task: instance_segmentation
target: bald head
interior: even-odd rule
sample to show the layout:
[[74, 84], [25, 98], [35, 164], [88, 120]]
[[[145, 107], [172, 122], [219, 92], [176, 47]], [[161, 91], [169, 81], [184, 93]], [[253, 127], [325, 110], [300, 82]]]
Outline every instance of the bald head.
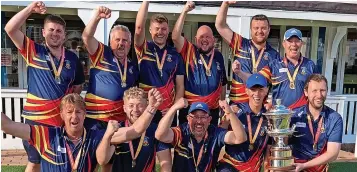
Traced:
[[212, 36], [213, 38], [213, 31], [212, 30], [209, 26], [205, 25], [201, 25], [203, 26], [199, 27], [198, 31], [197, 29], [196, 37], [199, 37], [199, 35], [205, 34], [205, 33]]
[[213, 48], [214, 48], [215, 38], [214, 38], [212, 29], [208, 26], [207, 25], [203, 25], [197, 30], [196, 37], [196, 45], [201, 53], [206, 54], [210, 53]]

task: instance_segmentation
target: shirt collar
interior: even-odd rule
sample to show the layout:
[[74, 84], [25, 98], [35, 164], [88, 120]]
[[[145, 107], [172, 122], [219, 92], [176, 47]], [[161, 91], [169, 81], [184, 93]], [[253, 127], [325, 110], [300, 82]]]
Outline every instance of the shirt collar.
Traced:
[[256, 114], [253, 112], [252, 111], [249, 105], [249, 103], [247, 107], [248, 107], [246, 110], [246, 112], [253, 116], [262, 116], [262, 113], [265, 113], [267, 111], [263, 105], [262, 108], [259, 114]]
[[[266, 41], [265, 50], [265, 51], [269, 51], [267, 50], [271, 49], [271, 47], [269, 43], [267, 42]], [[252, 40], [250, 38], [250, 42], [249, 40], [251, 46], [253, 46], [253, 48], [257, 49]]]
[[[324, 119], [326, 117], [327, 111], [326, 113], [327, 109], [326, 105], [323, 105], [322, 109], [319, 116], [322, 116]], [[310, 114], [309, 107], [309, 106], [308, 102], [306, 106], [305, 104], [304, 110], [305, 114], [308, 114], [306, 115]]]

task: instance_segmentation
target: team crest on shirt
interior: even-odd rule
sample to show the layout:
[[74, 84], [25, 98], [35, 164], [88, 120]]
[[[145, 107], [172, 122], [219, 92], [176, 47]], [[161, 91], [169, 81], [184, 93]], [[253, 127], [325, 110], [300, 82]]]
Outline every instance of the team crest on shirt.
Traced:
[[143, 146], [149, 146], [149, 139], [146, 135], [143, 142]]
[[263, 128], [260, 132], [260, 136], [264, 136], [265, 134], [265, 130]]
[[133, 74], [133, 67], [132, 65], [129, 69], [129, 73], [132, 74]]
[[268, 60], [269, 53], [267, 52], [265, 52], [263, 58], [266, 60]]
[[302, 75], [306, 75], [306, 67], [301, 67], [301, 73]]
[[198, 63], [202, 65], [203, 64], [200, 58], [198, 61]]
[[218, 62], [216, 62], [217, 66], [217, 70], [221, 70], [220, 65], [220, 63]]
[[50, 59], [49, 55], [45, 55], [46, 60], [49, 61], [50, 61]]
[[67, 69], [71, 69], [71, 65], [69, 60], [66, 60], [65, 63], [66, 63], [65, 66]]
[[167, 53], [167, 57], [166, 61], [168, 62], [172, 62], [172, 55], [168, 54]]

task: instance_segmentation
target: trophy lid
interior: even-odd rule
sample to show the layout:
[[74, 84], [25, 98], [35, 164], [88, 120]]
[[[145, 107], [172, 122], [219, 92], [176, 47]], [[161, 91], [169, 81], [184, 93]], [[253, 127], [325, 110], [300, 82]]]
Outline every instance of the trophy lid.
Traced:
[[281, 104], [281, 99], [276, 99], [276, 105], [266, 113], [264, 114], [269, 115], [285, 115], [292, 114], [295, 112], [293, 111]]

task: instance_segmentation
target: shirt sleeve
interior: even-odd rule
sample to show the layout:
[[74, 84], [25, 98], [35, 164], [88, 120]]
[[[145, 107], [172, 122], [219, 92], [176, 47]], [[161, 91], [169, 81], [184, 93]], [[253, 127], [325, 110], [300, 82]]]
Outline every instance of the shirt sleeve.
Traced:
[[158, 152], [169, 149], [172, 147], [170, 144], [161, 142], [157, 140], [156, 148], [156, 152]]
[[139, 59], [143, 58], [144, 53], [147, 46], [146, 47], [147, 43], [146, 39], [145, 39], [142, 45], [136, 45], [136, 44], [134, 45], [135, 51], [135, 52], [137, 56], [138, 62], [139, 60]]
[[92, 130], [95, 131], [95, 134], [93, 134], [94, 138], [92, 141], [93, 141], [93, 145], [95, 149], [95, 151], [97, 147], [100, 143], [105, 133], [106, 129], [101, 129], [103, 130]]
[[22, 56], [26, 62], [26, 64], [30, 64], [32, 60], [32, 59], [36, 57], [37, 53], [36, 49], [38, 49], [38, 45], [32, 40], [26, 36], [24, 36], [23, 47], [23, 49], [19, 49], [19, 51]]
[[221, 148], [225, 145], [224, 139], [227, 132], [227, 130], [222, 128], [218, 128], [220, 127], [216, 128], [216, 130], [215, 134], [217, 138], [217, 145], [220, 149]]
[[42, 154], [43, 151], [41, 150], [51, 150], [50, 146], [51, 136], [52, 135], [51, 132], [56, 132], [51, 130], [54, 130], [48, 127], [37, 125], [30, 125], [30, 137], [29, 144], [35, 147], [38, 152]]
[[172, 146], [175, 147], [176, 147], [178, 143], [182, 142], [182, 133], [180, 127], [173, 127], [171, 128], [174, 134], [174, 137], [172, 142], [171, 143]]
[[73, 84], [74, 85], [79, 85], [84, 83], [85, 81], [85, 77], [84, 73], [83, 66], [78, 58], [76, 60], [77, 65], [76, 63], [75, 76], [75, 78]]
[[224, 86], [228, 83], [228, 79], [227, 78], [225, 64], [223, 59], [223, 55], [222, 54], [222, 58], [221, 63], [224, 65], [221, 66], [222, 74], [221, 83], [222, 81], [222, 86]]
[[272, 75], [271, 70], [272, 63], [275, 61], [276, 62], [275, 60], [271, 62], [269, 62], [269, 64], [263, 67], [258, 73], [259, 73], [265, 77], [270, 83], [272, 82], [271, 79]]
[[342, 143], [343, 126], [343, 124], [342, 117], [338, 114], [336, 115], [339, 115], [336, 120], [337, 121], [332, 124], [334, 124], [331, 130], [331, 133], [328, 138], [328, 142], [333, 142]]
[[100, 42], [98, 42], [98, 47], [95, 53], [93, 54], [89, 54], [89, 58], [91, 63], [91, 66], [94, 67], [97, 65], [100, 58], [103, 58], [104, 54], [104, 50], [105, 48], [104, 44], [103, 44]]
[[176, 72], [176, 75], [184, 75], [185, 74], [184, 67], [183, 59], [182, 59], [181, 55], [178, 55], [178, 64]]

